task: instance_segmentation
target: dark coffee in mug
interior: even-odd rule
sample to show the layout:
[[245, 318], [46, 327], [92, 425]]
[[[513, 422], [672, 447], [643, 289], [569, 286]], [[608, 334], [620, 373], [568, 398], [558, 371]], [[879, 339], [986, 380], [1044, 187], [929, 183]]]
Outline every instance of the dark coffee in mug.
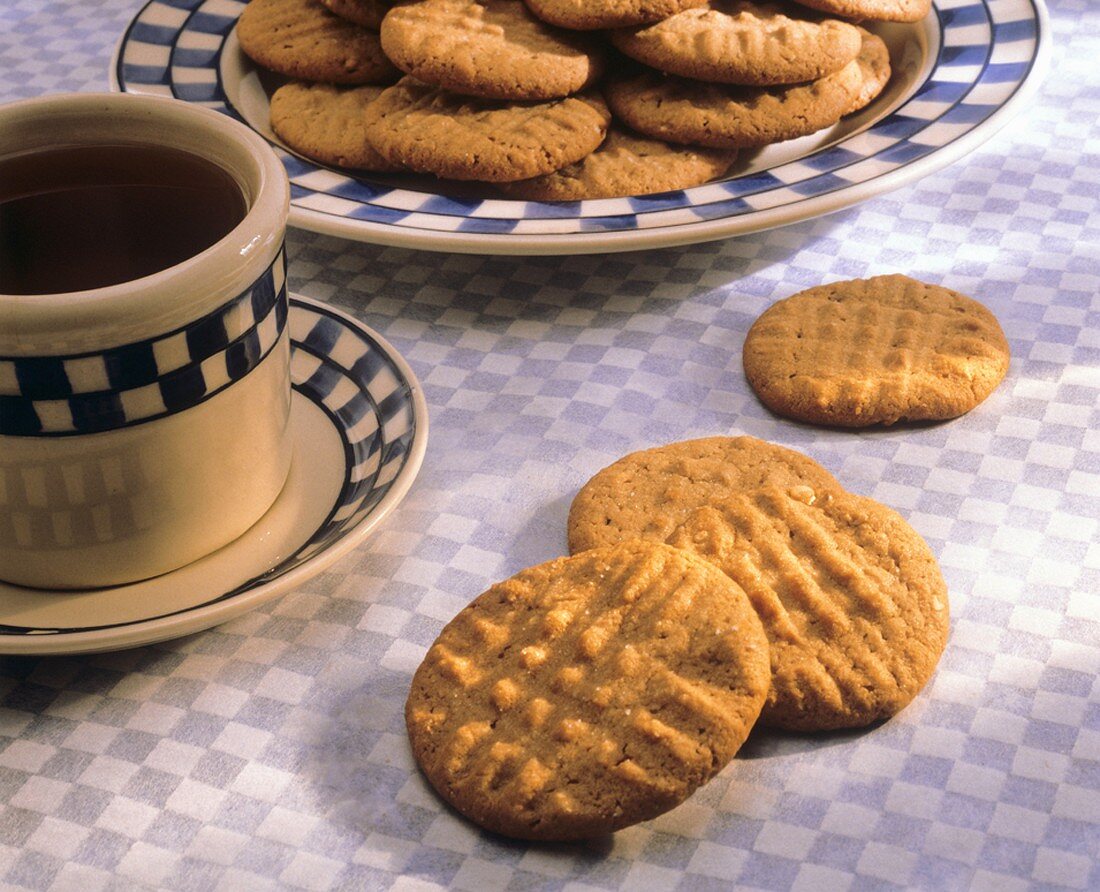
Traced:
[[215, 163], [175, 148], [141, 145], [100, 145], [49, 148], [0, 158], [0, 294], [46, 294], [88, 290], [141, 278], [168, 268], [202, 252], [225, 236], [245, 217], [247, 206], [244, 194], [234, 178]]

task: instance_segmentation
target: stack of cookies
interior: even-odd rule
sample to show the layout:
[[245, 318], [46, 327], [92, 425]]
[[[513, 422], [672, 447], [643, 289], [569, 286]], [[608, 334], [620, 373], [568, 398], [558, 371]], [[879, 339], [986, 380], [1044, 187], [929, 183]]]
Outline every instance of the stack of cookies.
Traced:
[[869, 104], [890, 78], [890, 58], [883, 40], [846, 19], [907, 21], [920, 12], [922, 0], [719, 0], [424, 0], [389, 6], [388, 0], [250, 0], [236, 31], [242, 48], [257, 64], [292, 79], [272, 95], [271, 127], [295, 151], [329, 166], [376, 172], [402, 171], [493, 184], [510, 197], [540, 200], [572, 200], [642, 194], [690, 187], [727, 174], [738, 152], [812, 133]]
[[405, 712], [413, 755], [436, 790], [458, 810], [489, 830], [520, 838], [560, 840], [602, 835], [657, 815], [677, 805], [730, 762], [756, 722], [799, 732], [861, 727], [892, 716], [909, 703], [930, 677], [947, 640], [947, 590], [933, 554], [918, 534], [890, 508], [846, 491], [826, 469], [802, 454], [748, 437], [718, 437], [672, 444], [627, 456], [598, 473], [577, 495], [568, 517], [570, 556], [529, 568], [483, 593], [447, 624], [414, 676]]

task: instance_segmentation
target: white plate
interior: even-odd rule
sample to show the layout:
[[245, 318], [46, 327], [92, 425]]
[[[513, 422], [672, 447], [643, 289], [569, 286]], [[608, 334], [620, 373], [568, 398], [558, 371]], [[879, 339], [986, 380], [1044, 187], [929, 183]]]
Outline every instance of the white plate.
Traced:
[[363, 541], [405, 496], [420, 467], [427, 441], [428, 412], [420, 386], [404, 359], [382, 338], [355, 320], [323, 304], [292, 295], [288, 320], [291, 336], [292, 417], [294, 457], [288, 481], [272, 508], [243, 536], [213, 554], [169, 574], [130, 585], [84, 591], [42, 591], [0, 583], [0, 654], [51, 654], [93, 652], [137, 646], [197, 632], [226, 621], [295, 588]]
[[862, 112], [825, 131], [746, 155], [726, 180], [652, 196], [572, 202], [528, 202], [479, 197], [477, 192], [411, 177], [366, 176], [357, 179], [295, 156], [280, 145], [268, 127], [268, 96], [253, 64], [241, 53], [232, 28], [245, 4], [236, 0], [151, 0], [137, 15], [121, 39], [112, 68], [112, 85], [119, 90], [165, 95], [218, 108], [245, 121], [272, 142], [286, 166], [292, 185], [291, 223], [302, 228], [363, 241], [433, 250], [511, 254], [559, 254], [630, 250], [696, 242], [762, 230], [835, 211], [921, 178], [967, 154], [995, 133], [1031, 97], [1045, 70], [1050, 38], [1044, 0], [935, 0], [933, 12], [918, 24], [873, 26], [889, 45], [895, 74], [883, 95]]

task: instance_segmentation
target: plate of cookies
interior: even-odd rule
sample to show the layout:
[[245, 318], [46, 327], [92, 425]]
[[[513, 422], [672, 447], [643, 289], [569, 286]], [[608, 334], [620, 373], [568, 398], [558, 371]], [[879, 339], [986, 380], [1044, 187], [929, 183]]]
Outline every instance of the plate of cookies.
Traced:
[[631, 250], [712, 240], [766, 229], [842, 209], [927, 175], [978, 147], [1025, 105], [1043, 75], [1050, 39], [1043, 0], [414, 0], [149, 0], [120, 39], [112, 69], [113, 86], [122, 91], [159, 94], [219, 109], [243, 121], [270, 141], [287, 168], [292, 190], [292, 226], [367, 242], [445, 251], [521, 254], [560, 254]]

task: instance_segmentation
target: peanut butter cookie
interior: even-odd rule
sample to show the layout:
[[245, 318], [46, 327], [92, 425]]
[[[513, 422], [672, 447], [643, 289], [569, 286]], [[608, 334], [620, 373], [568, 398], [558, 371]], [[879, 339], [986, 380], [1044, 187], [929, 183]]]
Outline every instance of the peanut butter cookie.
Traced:
[[638, 131], [654, 138], [677, 143], [725, 148], [755, 147], [810, 134], [836, 123], [857, 102], [863, 81], [859, 65], [854, 59], [836, 72], [806, 84], [781, 87], [751, 87], [705, 83], [648, 72], [610, 81], [604, 88], [607, 101], [616, 117]]
[[772, 683], [760, 723], [793, 730], [814, 731], [865, 726], [896, 714], [909, 703], [930, 678], [946, 643], [948, 632], [948, 595], [938, 564], [924, 540], [896, 513], [873, 500], [843, 492], [795, 486], [762, 488], [699, 508], [666, 541], [712, 561], [744, 589], [763, 623], [770, 644]]
[[525, 0], [528, 6], [536, 16], [546, 22], [565, 28], [577, 30], [593, 30], [629, 26], [662, 20], [684, 9], [702, 4], [707, 0]]
[[678, 146], [638, 135], [612, 124], [607, 137], [600, 147], [580, 161], [552, 173], [532, 179], [502, 184], [503, 191], [511, 198], [548, 201], [568, 201], [648, 194], [691, 187], [724, 175], [737, 156], [734, 150]]
[[576, 496], [568, 517], [569, 549], [574, 553], [637, 539], [661, 541], [695, 553], [714, 563], [745, 591], [762, 622], [771, 647], [772, 683], [760, 722], [792, 730], [813, 731], [863, 726], [896, 713], [910, 702], [931, 675], [948, 636], [947, 590], [932, 552], [920, 536], [895, 512], [869, 499], [845, 492], [836, 478], [801, 453], [748, 437], [718, 437], [673, 444], [629, 455], [596, 474]]
[[572, 553], [638, 538], [667, 540], [694, 510], [743, 492], [767, 486], [805, 486], [813, 490], [841, 490], [841, 485], [825, 468], [802, 453], [752, 437], [723, 437], [719, 436], [674, 443], [629, 454], [595, 474], [576, 495], [568, 514], [567, 531], [569, 548]]
[[364, 114], [364, 124], [374, 148], [391, 163], [418, 172], [454, 179], [505, 182], [542, 175], [576, 162], [594, 150], [603, 141], [611, 117], [602, 99], [594, 92], [538, 103], [515, 103], [461, 97], [405, 77], [368, 106]]
[[368, 142], [364, 114], [365, 110], [383, 91], [383, 87], [367, 86], [341, 88], [331, 85], [290, 82], [277, 89], [270, 101], [270, 122], [275, 133], [294, 151], [327, 165], [379, 172], [393, 171], [398, 169], [375, 151]]
[[906, 23], [920, 21], [931, 10], [931, 0], [795, 0], [798, 4], [827, 13], [858, 21], [881, 21]]
[[859, 55], [861, 40], [857, 27], [837, 19], [824, 19], [809, 12], [800, 16], [788, 5], [754, 0], [709, 0], [704, 5], [687, 9], [662, 21], [642, 27], [611, 32], [612, 43], [623, 53], [649, 66], [674, 75], [710, 82], [762, 86], [798, 83], [817, 79], [840, 69]]
[[442, 631], [413, 678], [405, 714], [413, 754], [431, 785], [455, 808], [488, 830], [523, 839], [566, 840], [601, 835], [653, 817], [677, 805], [729, 763], [759, 715], [770, 682], [766, 635], [742, 590], [717, 568], [686, 551], [650, 542], [633, 542], [552, 561], [523, 571], [479, 596]]
[[956, 292], [898, 274], [843, 282], [808, 289], [773, 305], [756, 320], [748, 332], [742, 353], [747, 380], [763, 403], [778, 414], [801, 421], [846, 427], [861, 427], [907, 420], [938, 420], [956, 417], [975, 407], [997, 387], [1009, 366], [1009, 346], [995, 316], [980, 303]]
[[261, 66], [295, 79], [336, 84], [386, 84], [396, 79], [398, 72], [384, 54], [377, 34], [356, 25], [330, 12], [314, 0], [251, 0], [240, 16], [236, 29], [241, 48], [252, 60]]
[[539, 100], [563, 97], [589, 87], [603, 70], [603, 50], [592, 38], [557, 29], [535, 18], [519, 0], [426, 0], [393, 8], [381, 24], [381, 43], [388, 57], [403, 71], [423, 82], [457, 93], [490, 99]]
[[356, 24], [377, 32], [385, 15], [389, 11], [391, 3], [380, 0], [319, 0], [323, 5], [338, 16]]
[[862, 81], [860, 92], [848, 114], [857, 111], [867, 106], [879, 96], [889, 82], [892, 72], [888, 48], [882, 39], [863, 28], [859, 28], [862, 40], [861, 48], [857, 61], [861, 71]]

